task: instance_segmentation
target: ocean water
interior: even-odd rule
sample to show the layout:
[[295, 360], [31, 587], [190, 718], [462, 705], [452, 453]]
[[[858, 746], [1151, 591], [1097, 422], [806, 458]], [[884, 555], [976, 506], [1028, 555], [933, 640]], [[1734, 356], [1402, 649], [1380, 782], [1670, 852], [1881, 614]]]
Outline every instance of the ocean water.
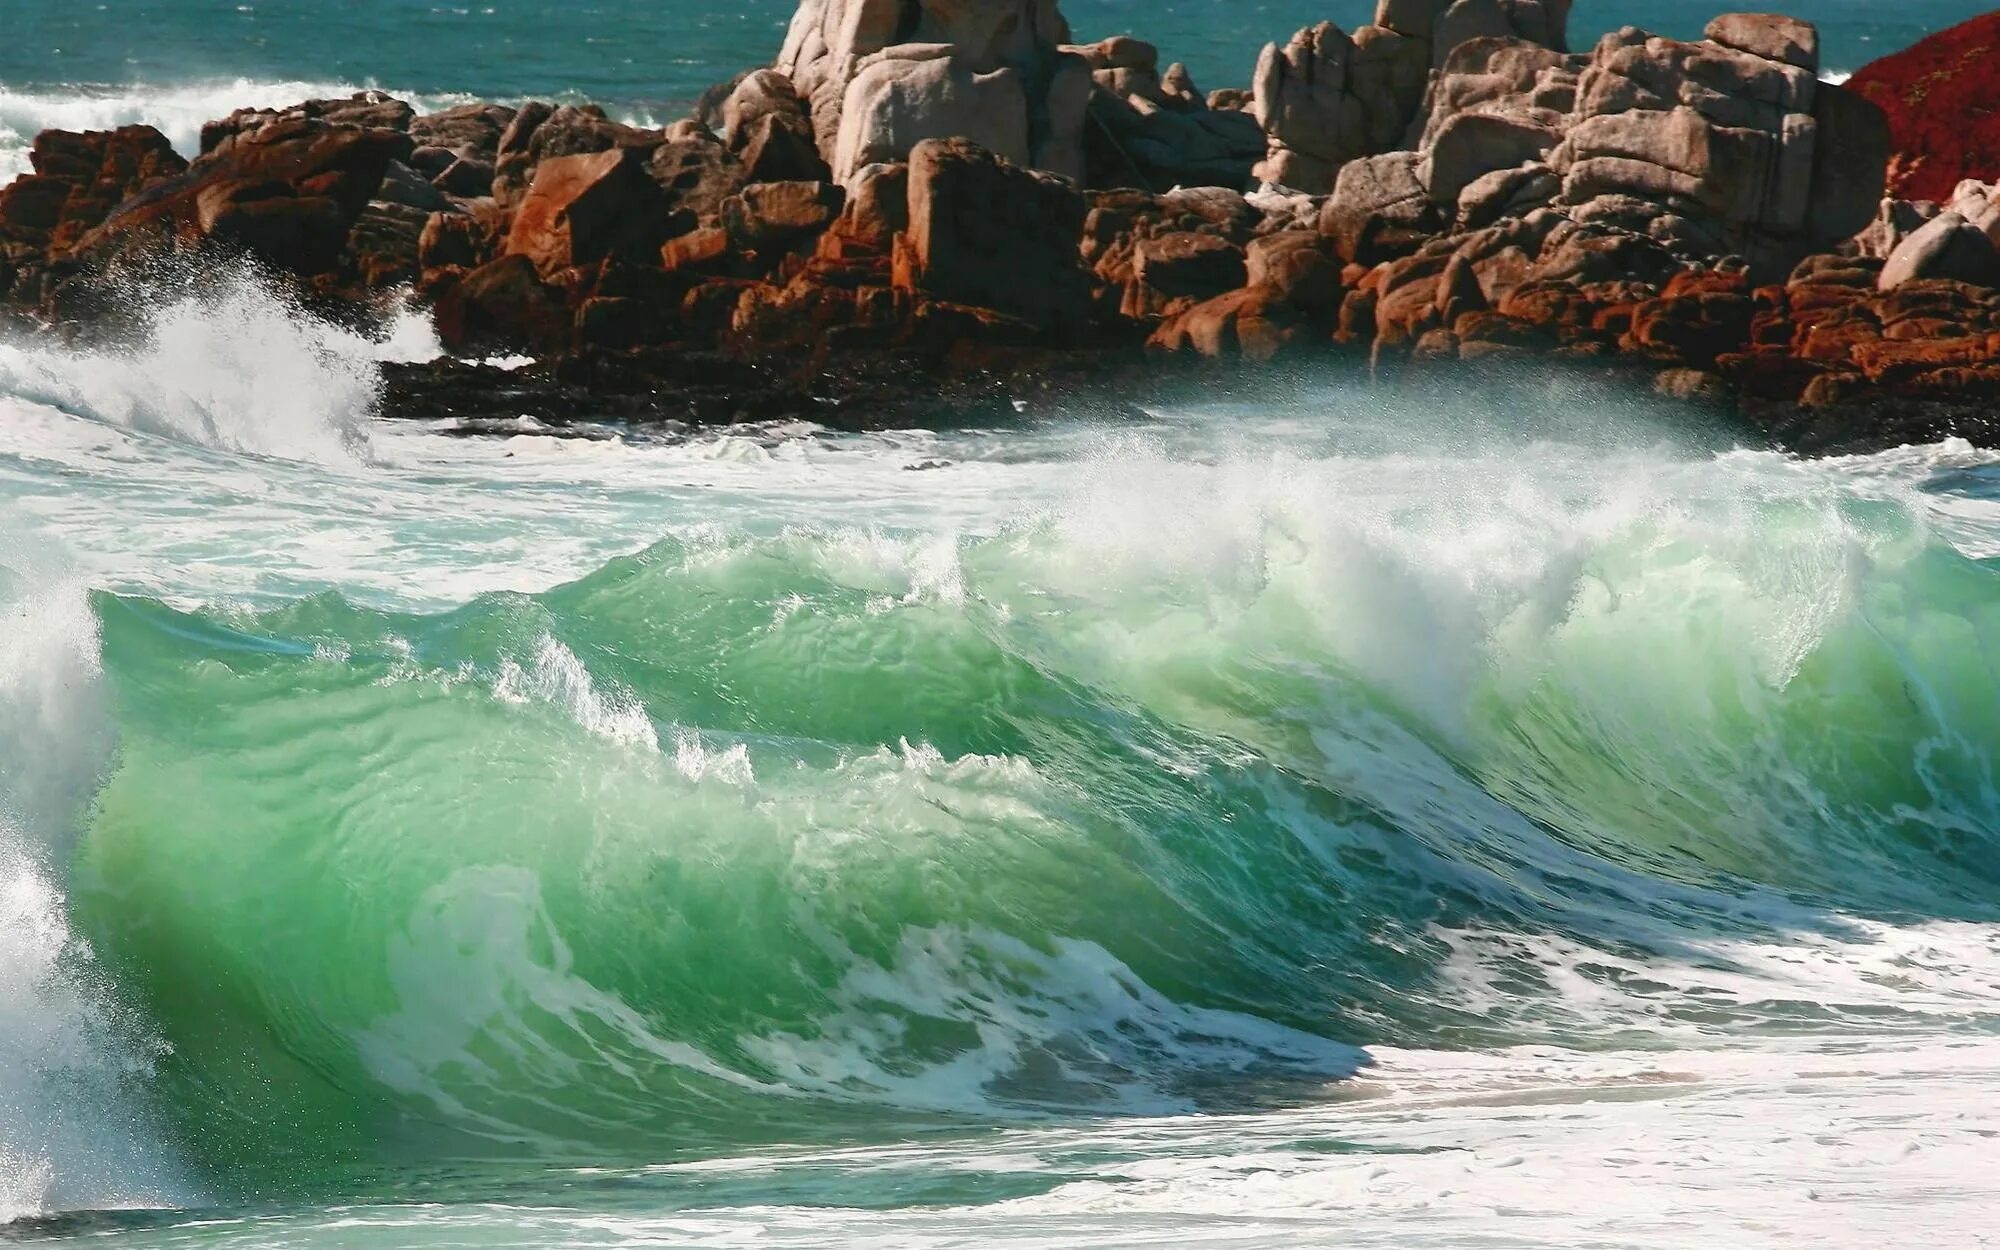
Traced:
[[[421, 313], [362, 334], [313, 321], [251, 275], [134, 292], [150, 328], [117, 350], [0, 338], [0, 1242], [152, 1247], [1443, 1247], [1469, 1250], [1991, 1246], [2000, 1168], [2000, 456], [1955, 443], [1814, 463], [1739, 447], [1732, 433], [1632, 395], [1528, 376], [1391, 392], [1335, 370], [1186, 393], [1135, 418], [841, 436], [812, 426], [476, 437], [380, 411], [379, 366], [438, 352]], [[183, 143], [226, 109], [372, 81], [429, 99], [574, 93], [658, 113], [776, 44], [778, 7], [752, 2], [705, 19], [691, 7], [20, 4], [1, 16], [0, 162], [39, 127], [154, 120]], [[1067, 4], [1081, 32], [1153, 36], [1217, 84], [1263, 40], [1342, 5]], [[1835, 68], [1965, 14], [1941, 4], [1819, 6]], [[1691, 33], [1693, 9], [1582, 4], [1576, 27], [1632, 20]]]
[[0, 343], [0, 1240], [140, 1247], [1841, 1247], [1989, 1245], [2000, 1179], [2000, 457], [1957, 443], [1819, 463], [1744, 449], [1675, 409], [1544, 377], [1387, 392], [1334, 372], [1185, 396], [1137, 418], [841, 436], [810, 426], [473, 438], [376, 415], [378, 363], [436, 352], [421, 315], [364, 335], [315, 323], [248, 276], [152, 297], [151, 331], [120, 351]]

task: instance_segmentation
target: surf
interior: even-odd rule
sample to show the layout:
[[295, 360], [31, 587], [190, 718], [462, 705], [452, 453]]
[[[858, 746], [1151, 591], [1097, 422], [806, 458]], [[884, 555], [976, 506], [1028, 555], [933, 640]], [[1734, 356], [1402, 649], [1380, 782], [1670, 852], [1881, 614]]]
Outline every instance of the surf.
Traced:
[[[1119, 424], [837, 435], [803, 425], [696, 435], [484, 438], [367, 416], [381, 358], [425, 343], [422, 325], [367, 334], [322, 324], [248, 279], [164, 298], [127, 347], [0, 347], [10, 632], [4, 650], [7, 956], [6, 1214], [382, 1199], [384, 1173], [447, 1166], [439, 1193], [497, 1201], [581, 1169], [686, 1202], [680, 1171], [817, 1153], [882, 1168], [911, 1140], [979, 1155], [1013, 1140], [1055, 1153], [1186, 1123], [1338, 1135], [1359, 1098], [1593, 1098], [1606, 1085], [1745, 1080], [1743, 1064], [1828, 1082], [1824, 1055], [1857, 1051], [1888, 1072], [1977, 1070], [2000, 972], [1995, 874], [1993, 462], [1960, 446], [1817, 464], [1750, 450], [1570, 381], [1516, 380], [1475, 395], [1298, 377], [1236, 400], [1195, 400]], [[1065, 1210], [1056, 1179], [984, 1178], [936, 1192]], [[179, 386], [187, 361], [239, 380], [273, 360], [286, 384]], [[61, 560], [29, 559], [60, 532]]]

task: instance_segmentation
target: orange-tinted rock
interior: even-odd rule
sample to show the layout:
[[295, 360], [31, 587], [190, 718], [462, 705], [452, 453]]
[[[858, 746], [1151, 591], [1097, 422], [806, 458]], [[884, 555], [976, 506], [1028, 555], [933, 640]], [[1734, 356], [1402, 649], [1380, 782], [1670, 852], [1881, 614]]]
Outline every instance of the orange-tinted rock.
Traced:
[[248, 251], [276, 267], [307, 275], [327, 272], [338, 266], [352, 229], [383, 182], [390, 165], [411, 151], [409, 136], [396, 129], [335, 123], [287, 114], [227, 133], [181, 176], [155, 184], [117, 209], [102, 225], [76, 242], [75, 254], [103, 258], [172, 241], [195, 243], [213, 242]]
[[454, 351], [476, 346], [547, 349], [567, 346], [573, 321], [560, 293], [543, 283], [530, 258], [510, 254], [466, 274], [439, 300], [435, 320], [443, 343]]
[[536, 167], [534, 179], [517, 211], [506, 243], [506, 254], [528, 257], [545, 279], [571, 267], [594, 264], [610, 256], [655, 259], [668, 232], [667, 212], [661, 191], [646, 172], [644, 153], [628, 148], [613, 148], [596, 153], [546, 158]]
[[729, 233], [721, 227], [702, 227], [690, 233], [668, 241], [661, 249], [661, 266], [671, 272], [718, 272], [727, 267], [732, 255]]
[[2000, 12], [1986, 14], [1933, 35], [1907, 49], [1867, 65], [1849, 80], [1847, 87], [1880, 107], [1889, 121], [1892, 152], [1888, 193], [1899, 199], [1946, 201], [1963, 178], [1991, 178], [2000, 171]]

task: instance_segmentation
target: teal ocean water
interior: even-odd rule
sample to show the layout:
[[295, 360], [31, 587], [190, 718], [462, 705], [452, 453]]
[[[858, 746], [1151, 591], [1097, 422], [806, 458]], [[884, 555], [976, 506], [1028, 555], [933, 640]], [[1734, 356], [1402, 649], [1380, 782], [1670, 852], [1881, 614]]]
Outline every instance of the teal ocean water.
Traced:
[[[430, 0], [364, 0], [339, 6], [292, 0], [160, 4], [153, 0], [102, 0], [87, 4], [16, 3], [7, 15], [9, 43], [0, 53], [0, 82], [17, 85], [168, 83], [239, 77], [372, 83], [409, 90], [464, 92], [497, 99], [570, 93], [623, 105], [685, 102], [710, 84], [772, 57], [795, 6], [790, 0], [741, 0], [725, 5], [686, 0], [585, 0], [555, 7], [512, 0], [445, 4]], [[1168, 58], [1186, 61], [1203, 87], [1246, 86], [1260, 45], [1323, 19], [1353, 28], [1370, 20], [1375, 6], [1362, 0], [1068, 0], [1062, 7], [1081, 39], [1126, 32], [1157, 42]], [[1830, 68], [1848, 70], [1984, 9], [1970, 0], [1918, 0], [1894, 5], [1872, 0], [1803, 0], [1786, 10], [1821, 24]], [[1577, 45], [1629, 23], [1679, 37], [1695, 37], [1717, 9], [1687, 0], [1579, 0], [1571, 23]]]
[[[213, 273], [172, 293], [135, 292], [147, 331], [119, 350], [0, 338], [0, 1243], [165, 1247], [1409, 1247], [1652, 1250], [1986, 1245], [2000, 1181], [2000, 457], [1956, 442], [1818, 463], [1767, 453], [1641, 398], [1547, 377], [1381, 391], [1337, 371], [1180, 395], [1140, 416], [851, 436], [800, 423], [700, 433], [593, 426], [476, 437], [381, 410], [380, 364], [439, 351], [415, 313], [366, 335], [315, 321], [249, 275]], [[16, 7], [0, 57], [7, 126], [156, 117], [178, 135], [246, 96], [366, 80], [446, 96], [577, 93], [663, 107], [775, 42], [777, 14], [753, 3], [705, 24], [679, 4], [635, 5], [621, 17], [389, 5], [119, 5]], [[1081, 32], [1129, 28], [1229, 66], [1311, 11], [1071, 2]], [[1940, 5], [1824, 12], [1835, 50], [1950, 19]]]

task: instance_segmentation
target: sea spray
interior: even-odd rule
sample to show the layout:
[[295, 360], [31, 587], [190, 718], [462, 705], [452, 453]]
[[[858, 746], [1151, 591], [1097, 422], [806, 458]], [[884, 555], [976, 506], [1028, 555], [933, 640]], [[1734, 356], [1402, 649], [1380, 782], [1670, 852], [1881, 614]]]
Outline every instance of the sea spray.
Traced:
[[0, 341], [0, 391], [103, 423], [218, 450], [352, 467], [375, 455], [367, 426], [377, 407], [380, 363], [430, 359], [443, 353], [427, 315], [403, 302], [390, 306], [373, 335], [335, 325], [307, 313], [279, 282], [241, 261], [214, 272], [185, 261], [147, 266], [112, 285], [110, 298], [132, 313], [128, 344], [77, 348], [30, 341]]
[[0, 1222], [57, 1211], [186, 1203], [191, 1197], [151, 1116], [148, 1077], [164, 1047], [108, 983], [89, 943], [75, 932], [68, 911], [67, 863], [90, 796], [109, 761], [112, 736], [101, 692], [96, 622], [81, 586], [54, 566], [26, 567], [18, 550], [0, 576], [0, 774]]

